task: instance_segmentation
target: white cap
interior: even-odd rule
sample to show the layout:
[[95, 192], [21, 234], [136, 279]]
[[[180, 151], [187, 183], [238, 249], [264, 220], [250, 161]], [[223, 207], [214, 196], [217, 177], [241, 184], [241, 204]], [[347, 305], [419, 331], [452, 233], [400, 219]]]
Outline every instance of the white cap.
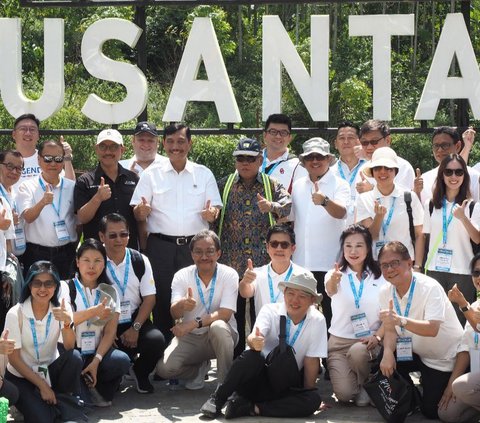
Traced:
[[123, 145], [123, 138], [119, 131], [118, 131], [114, 129], [106, 129], [101, 131], [97, 137], [96, 145], [100, 144], [101, 142], [109, 140], [119, 145]]

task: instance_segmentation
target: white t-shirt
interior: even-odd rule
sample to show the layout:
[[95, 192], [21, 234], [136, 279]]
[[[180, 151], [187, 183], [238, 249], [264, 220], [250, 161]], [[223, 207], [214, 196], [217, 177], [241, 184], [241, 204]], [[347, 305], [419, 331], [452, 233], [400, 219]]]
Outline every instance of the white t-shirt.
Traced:
[[[410, 235], [408, 215], [404, 198], [404, 189], [395, 185], [394, 191], [387, 196], [382, 195], [376, 186], [373, 190], [360, 194], [357, 198], [357, 215], [356, 222], [359, 223], [365, 219], [370, 218], [374, 219], [375, 215], [374, 208], [375, 199], [388, 209], [383, 221], [384, 225], [388, 222], [388, 218], [394, 199], [395, 199], [394, 207], [390, 223], [387, 228], [385, 235], [381, 226], [379, 233], [379, 238], [374, 240], [374, 257], [377, 258], [380, 244], [378, 243], [393, 241], [400, 241], [408, 248], [411, 258], [414, 259], [414, 247], [412, 243]], [[422, 225], [424, 217], [423, 208], [416, 194], [411, 192], [412, 201], [411, 205], [412, 209], [413, 221], [414, 226]]]
[[[357, 294], [359, 293], [360, 287], [360, 283], [355, 272], [348, 266], [346, 270], [342, 272], [342, 277], [336, 294], [331, 296], [332, 318], [329, 333], [338, 337], [350, 339], [358, 339], [355, 335], [351, 321], [351, 316], [365, 313], [369, 326], [371, 332], [374, 333], [379, 327], [381, 323], [379, 319], [380, 306], [378, 297], [380, 289], [386, 282], [382, 275], [376, 280], [373, 274], [367, 271], [365, 274], [364, 284], [359, 303], [359, 309], [356, 308], [354, 296], [350, 283], [349, 275], [351, 275]], [[332, 268], [325, 276], [324, 283], [329, 280], [334, 270]]]
[[[470, 241], [470, 237], [462, 222], [453, 216], [447, 230], [447, 241], [444, 245], [442, 236], [441, 240], [430, 262], [428, 266], [428, 270], [435, 271], [448, 271], [439, 267], [444, 267], [445, 265], [438, 261], [439, 255], [439, 249], [444, 249], [451, 250], [451, 265], [449, 273], [468, 275], [470, 274], [470, 262], [473, 257], [473, 251]], [[429, 252], [433, 251], [433, 247], [437, 242], [438, 236], [443, 233], [443, 211], [434, 207], [430, 216], [429, 206], [430, 200], [426, 200], [424, 206], [424, 222], [422, 232], [430, 234], [429, 248]], [[476, 202], [470, 219], [470, 209], [468, 204], [465, 210], [465, 214], [469, 218], [474, 227], [478, 230], [480, 223], [480, 204]], [[452, 207], [453, 203], [446, 201], [446, 211], [447, 223]]]
[[24, 168], [18, 182], [12, 186], [12, 190], [17, 190], [21, 183], [33, 177], [41, 175], [41, 169], [38, 162], [38, 150], [35, 150], [35, 153], [31, 156], [27, 157], [23, 157], [24, 164]]
[[143, 172], [133, 194], [130, 205], [134, 206], [142, 202], [143, 196], [152, 207], [151, 213], [147, 220], [147, 232], [152, 233], [159, 233], [170, 236], [191, 236], [204, 229], [208, 229], [209, 225], [207, 221], [202, 218], [201, 213], [209, 199], [212, 206], [222, 206], [220, 194], [213, 174], [207, 167], [188, 161], [183, 171], [177, 173], [169, 161], [148, 168]]
[[[18, 208], [17, 203], [15, 198], [17, 194], [15, 190], [11, 189], [11, 192], [8, 192], [6, 188], [0, 182], [0, 194], [3, 200], [8, 203], [9, 207], [13, 214], [14, 210], [18, 215]], [[24, 231], [24, 227], [25, 223], [23, 218], [19, 216], [19, 223], [14, 226], [14, 237], [11, 244], [13, 255], [19, 256], [25, 252], [25, 246], [20, 244], [19, 246], [23, 247], [18, 249], [15, 240], [17, 237], [17, 230]], [[0, 260], [1, 263], [1, 257]]]
[[[449, 372], [453, 369], [459, 345], [462, 339], [463, 329], [457, 317], [452, 305], [440, 284], [432, 278], [420, 273], [415, 273], [416, 282], [411, 305], [408, 317], [417, 320], [435, 320], [441, 322], [437, 336], [433, 337], [420, 336], [405, 329], [403, 334], [400, 327], [396, 327], [397, 334], [401, 336], [412, 337], [413, 352], [419, 355], [423, 363], [429, 367], [440, 371]], [[387, 282], [381, 289], [379, 297], [381, 309], [389, 309], [389, 300], [393, 298], [393, 286]], [[402, 317], [407, 305], [412, 283], [409, 290], [401, 299], [396, 293], [400, 305]]]
[[287, 191], [289, 189], [293, 178], [293, 182], [302, 177], [308, 176], [308, 172], [306, 170], [300, 163], [298, 158], [294, 158], [288, 159], [289, 151], [288, 148], [283, 155], [274, 160], [270, 161], [263, 151], [264, 162], [262, 164], [261, 171], [270, 166], [273, 165], [269, 171], [268, 175], [274, 178], [280, 182]]
[[[136, 162], [137, 160], [135, 154], [134, 156], [128, 159], [124, 159], [119, 161], [119, 164], [123, 167], [128, 170], [131, 170], [131, 167], [134, 161]], [[168, 161], [168, 158], [157, 153], [154, 160], [147, 168], [147, 169], [151, 166]], [[136, 163], [133, 171], [139, 175], [139, 176], [143, 173], [144, 169], [137, 163]]]
[[2, 197], [0, 197], [0, 213], [3, 213], [3, 210], [6, 210], [5, 218], [10, 219], [11, 223], [7, 230], [0, 230], [0, 271], [4, 271], [6, 267], [7, 251], [7, 246], [6, 239], [13, 240], [15, 237], [15, 231], [13, 223], [13, 216], [8, 202]]
[[[398, 172], [394, 179], [395, 184], [404, 188], [404, 190], [413, 190], [414, 186], [415, 173], [413, 168], [411, 164], [406, 160], [398, 156], [397, 155], [397, 160], [399, 168]], [[376, 186], [376, 180], [372, 177], [367, 177], [368, 180], [372, 185]], [[367, 162], [365, 165], [369, 164], [371, 162]]]
[[[18, 189], [18, 193], [16, 197], [19, 213], [23, 214], [25, 210], [31, 208], [43, 198], [45, 192], [41, 185], [40, 180], [46, 188], [48, 184], [54, 195], [53, 203], [44, 207], [37, 218], [31, 223], [25, 223], [25, 234], [27, 242], [29, 242], [48, 247], [58, 247], [69, 243], [74, 242], [78, 239], [76, 229], [76, 220], [73, 201], [75, 182], [61, 176], [58, 186], [53, 187], [44, 180], [42, 176], [38, 176], [30, 179], [22, 183]], [[60, 240], [56, 228], [62, 220], [68, 233], [69, 239]], [[59, 232], [61, 237], [65, 234]]]
[[[335, 263], [339, 249], [339, 236], [346, 226], [346, 216], [340, 220], [332, 217], [323, 206], [313, 204], [312, 197], [315, 187], [309, 177], [304, 177], [295, 182], [292, 194], [292, 211], [290, 219], [295, 221], [294, 227], [296, 238], [296, 248], [292, 260], [299, 265], [311, 271], [328, 271]], [[350, 188], [347, 182], [337, 177], [329, 170], [318, 182], [319, 191], [346, 208], [350, 198]]]
[[[293, 345], [295, 352], [295, 357], [299, 370], [303, 369], [305, 357], [314, 358], [323, 358], [327, 357], [327, 331], [325, 318], [314, 306], [310, 306], [308, 310], [302, 327]], [[262, 352], [265, 357], [279, 344], [280, 320], [281, 315], [288, 316], [284, 302], [273, 304], [265, 304], [258, 315], [252, 332], [254, 333], [257, 327], [266, 340]], [[290, 332], [287, 331], [287, 342], [291, 342], [295, 334], [301, 323], [294, 325], [292, 321], [290, 327]]]
[[[196, 301], [196, 307], [191, 311], [185, 311], [183, 318], [185, 322], [193, 321], [197, 317], [209, 314], [221, 308], [228, 309], [236, 313], [236, 308], [238, 292], [238, 273], [232, 268], [223, 264], [217, 263], [217, 271], [215, 285], [213, 288], [213, 278], [207, 286], [199, 279], [198, 280], [203, 297], [202, 301], [196, 281], [196, 275], [197, 267], [192, 265], [182, 269], [175, 273], [172, 283], [172, 293], [171, 302], [172, 304], [187, 296], [188, 288], [192, 288], [193, 297]], [[235, 332], [237, 332], [237, 327], [233, 312], [228, 323]], [[193, 329], [192, 333], [200, 334], [208, 331], [208, 327]], [[208, 311], [205, 305], [211, 304]], [[214, 289], [213, 295], [210, 293]]]

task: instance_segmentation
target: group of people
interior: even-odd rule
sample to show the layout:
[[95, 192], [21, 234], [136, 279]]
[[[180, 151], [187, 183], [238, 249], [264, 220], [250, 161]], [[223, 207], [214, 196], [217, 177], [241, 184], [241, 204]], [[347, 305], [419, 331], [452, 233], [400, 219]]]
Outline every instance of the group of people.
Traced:
[[[394, 152], [387, 122], [370, 120], [359, 127], [348, 121], [339, 125], [334, 144], [340, 156], [335, 158], [329, 142], [317, 136], [306, 141], [298, 158], [288, 149], [292, 138], [290, 117], [277, 113], [267, 119], [263, 134], [264, 147], [256, 139], [242, 138], [234, 149], [235, 172], [216, 181], [210, 169], [187, 159], [193, 144], [189, 127], [175, 123], [164, 128], [162, 142], [165, 155], [157, 154], [160, 141], [156, 126], [149, 122], [138, 122], [132, 140], [134, 158], [121, 160], [125, 147], [122, 135], [114, 129], [101, 130], [95, 142], [98, 167], [76, 178], [72, 165], [73, 151], [63, 139], [39, 141], [39, 122], [33, 114], [17, 117], [12, 134], [16, 148], [0, 153], [0, 265], [4, 294], [9, 290], [7, 263], [18, 260], [22, 264], [24, 279], [19, 302], [8, 310], [0, 343], [0, 352], [9, 357], [0, 390], [24, 416], [26, 422], [53, 422], [60, 417], [56, 403], [66, 394], [98, 406], [110, 406], [124, 375], [130, 375], [139, 394], [154, 393], [151, 375], [167, 380], [170, 389], [202, 389], [213, 358], [217, 365], [217, 387], [200, 411], [214, 419], [225, 409], [226, 419], [249, 415], [284, 417], [308, 416], [323, 406], [315, 385], [320, 371], [330, 380], [337, 400], [367, 407], [371, 400], [363, 387], [376, 359], [383, 374], [389, 376], [396, 370], [411, 382], [409, 372], [420, 371], [423, 399], [419, 407], [425, 416], [451, 422], [465, 421], [480, 414], [479, 397], [473, 388], [480, 375], [478, 336], [480, 317], [476, 296], [480, 286], [480, 255], [475, 255], [480, 238], [479, 173], [466, 165], [476, 132], [470, 128], [461, 135], [452, 127], [437, 128], [432, 135], [432, 150], [439, 167], [423, 174]], [[283, 339], [293, 355], [293, 370], [272, 374], [272, 362], [283, 360], [275, 351]]]

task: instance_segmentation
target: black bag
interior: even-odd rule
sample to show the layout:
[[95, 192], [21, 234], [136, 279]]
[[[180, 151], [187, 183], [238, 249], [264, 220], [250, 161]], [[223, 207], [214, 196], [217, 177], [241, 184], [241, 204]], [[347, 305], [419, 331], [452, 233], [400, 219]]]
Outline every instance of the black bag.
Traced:
[[377, 409], [387, 423], [399, 423], [404, 422], [410, 411], [412, 411], [414, 403], [414, 386], [406, 381], [396, 370], [390, 378], [384, 376], [379, 370], [371, 376], [364, 385], [364, 387]]
[[301, 373], [298, 368], [293, 348], [286, 343], [286, 316], [280, 316], [280, 322], [279, 345], [272, 350], [268, 355], [265, 362], [266, 364], [266, 372], [270, 387], [275, 394], [279, 394], [284, 392], [291, 388], [300, 388], [302, 385]]
[[55, 393], [57, 401], [56, 408], [58, 413], [63, 421], [88, 421], [88, 416], [84, 413], [91, 411], [91, 409], [85, 406], [83, 400], [76, 396], [68, 394], [62, 393]]

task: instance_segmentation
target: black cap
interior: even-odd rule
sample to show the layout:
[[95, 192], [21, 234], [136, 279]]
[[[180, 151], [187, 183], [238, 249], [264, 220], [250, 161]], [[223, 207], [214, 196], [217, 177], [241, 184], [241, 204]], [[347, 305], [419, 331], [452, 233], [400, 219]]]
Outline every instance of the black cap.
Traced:
[[154, 136], [158, 136], [157, 128], [156, 128], [155, 124], [148, 122], [144, 121], [138, 123], [135, 128], [134, 134], [136, 135], [143, 132], [147, 132]]
[[233, 156], [245, 155], [248, 156], [258, 156], [261, 152], [261, 145], [256, 139], [244, 138], [239, 141], [239, 142], [236, 148], [233, 153]]

